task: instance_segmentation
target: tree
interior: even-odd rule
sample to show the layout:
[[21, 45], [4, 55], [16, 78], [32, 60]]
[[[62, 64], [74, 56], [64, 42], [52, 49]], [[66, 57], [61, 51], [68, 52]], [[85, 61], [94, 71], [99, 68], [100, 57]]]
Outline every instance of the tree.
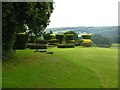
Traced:
[[15, 37], [16, 33], [20, 32], [24, 32], [26, 30], [24, 26], [25, 25], [27, 25], [32, 32], [34, 32], [36, 35], [37, 37], [37, 33], [45, 29], [49, 23], [50, 22], [49, 19], [50, 16], [53, 11], [53, 2], [3, 2], [2, 5], [2, 26], [3, 24], [2, 28], [3, 32], [2, 30], [2, 46], [3, 54], [5, 53], [3, 52], [10, 51], [12, 49], [14, 41], [15, 41]]

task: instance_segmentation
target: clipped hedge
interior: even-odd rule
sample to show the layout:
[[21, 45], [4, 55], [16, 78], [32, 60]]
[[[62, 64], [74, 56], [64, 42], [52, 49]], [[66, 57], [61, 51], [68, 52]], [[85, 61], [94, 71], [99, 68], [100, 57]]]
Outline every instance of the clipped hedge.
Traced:
[[75, 46], [80, 46], [80, 43], [75, 43]]
[[91, 34], [83, 34], [82, 37], [84, 39], [91, 39]]
[[38, 37], [37, 43], [40, 44], [46, 44], [46, 40], [40, 40]]
[[26, 44], [28, 39], [28, 35], [23, 33], [20, 33], [16, 34], [15, 47], [15, 49], [25, 49], [26, 48]]
[[61, 45], [63, 40], [64, 35], [62, 34], [56, 34], [56, 39], [58, 39], [60, 43]]
[[75, 42], [75, 40], [70, 40], [66, 41], [66, 43], [74, 44]]
[[51, 37], [50, 33], [46, 33], [48, 34], [44, 34], [44, 40], [50, 40], [51, 38]]
[[36, 38], [35, 36], [30, 36], [28, 42], [29, 43], [34, 43]]
[[76, 46], [73, 44], [59, 44], [58, 43], [57, 48], [74, 48]]
[[52, 39], [47, 41], [49, 45], [55, 45], [59, 43], [59, 40], [57, 39]]
[[83, 42], [82, 46], [83, 45], [85, 47], [91, 47], [92, 46], [92, 42], [86, 43]]
[[45, 45], [37, 45], [39, 46], [34, 45], [30, 45], [30, 49], [38, 49], [36, 48], [41, 49], [47, 49], [47, 46]]
[[66, 40], [64, 41], [73, 40], [74, 39], [74, 35], [72, 34], [65, 34], [64, 39]]

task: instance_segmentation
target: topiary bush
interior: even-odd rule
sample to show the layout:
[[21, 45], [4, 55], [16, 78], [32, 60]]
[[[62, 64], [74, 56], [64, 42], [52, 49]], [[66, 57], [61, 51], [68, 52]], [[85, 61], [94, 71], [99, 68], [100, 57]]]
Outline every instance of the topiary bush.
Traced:
[[75, 43], [75, 46], [80, 46], [80, 43]]
[[41, 49], [47, 49], [47, 46], [43, 44], [44, 45], [40, 45], [36, 46], [35, 44], [31, 44], [33, 45], [30, 45], [30, 49], [38, 49], [36, 48]]
[[[43, 40], [41, 37], [37, 39], [37, 43], [40, 44], [46, 44], [46, 40]], [[36, 40], [35, 41], [36, 43]]]
[[81, 46], [88, 47], [92, 46], [93, 43], [91, 39], [81, 39], [80, 44]]
[[56, 34], [56, 39], [58, 39], [60, 43], [61, 45], [63, 40], [64, 35], [62, 34]]
[[59, 41], [58, 39], [50, 39], [52, 40], [48, 40], [48, 44], [51, 45], [56, 45], [60, 42]]
[[44, 40], [50, 40], [51, 38], [51, 37], [50, 33], [46, 33], [48, 34], [44, 34]]
[[65, 34], [64, 38], [66, 42], [69, 40], [73, 40], [74, 39], [74, 35], [72, 34]]
[[29, 43], [34, 43], [36, 38], [35, 36], [29, 36], [28, 44]]
[[85, 47], [91, 47], [92, 46], [92, 42], [88, 42], [88, 43], [83, 42], [82, 46], [83, 45]]
[[59, 44], [58, 43], [57, 48], [74, 48], [76, 46], [73, 44]]
[[67, 40], [66, 43], [73, 44], [75, 43], [75, 40]]
[[28, 39], [28, 35], [23, 33], [20, 33], [16, 34], [15, 47], [15, 49], [25, 49], [26, 48], [26, 44]]

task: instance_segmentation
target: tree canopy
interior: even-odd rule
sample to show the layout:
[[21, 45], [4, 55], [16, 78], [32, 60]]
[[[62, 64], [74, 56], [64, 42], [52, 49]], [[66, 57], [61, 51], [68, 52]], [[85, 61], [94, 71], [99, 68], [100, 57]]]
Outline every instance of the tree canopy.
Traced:
[[4, 53], [4, 50], [10, 50], [13, 46], [13, 45], [15, 38], [15, 34], [20, 32], [24, 32], [26, 30], [25, 25], [27, 25], [32, 32], [36, 33], [41, 31], [45, 29], [49, 23], [50, 21], [49, 19], [51, 14], [53, 11], [53, 2], [3, 2], [2, 5], [2, 48]]

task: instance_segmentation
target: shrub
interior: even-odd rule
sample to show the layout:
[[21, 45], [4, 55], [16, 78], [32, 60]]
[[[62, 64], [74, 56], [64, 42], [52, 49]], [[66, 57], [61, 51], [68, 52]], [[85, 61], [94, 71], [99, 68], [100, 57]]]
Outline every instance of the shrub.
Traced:
[[58, 43], [57, 48], [74, 48], [76, 46], [73, 44], [59, 44]]
[[65, 38], [64, 36], [65, 41], [72, 40], [73, 40], [74, 35], [72, 34], [65, 34]]
[[82, 39], [81, 41], [81, 45], [85, 47], [90, 47], [92, 44], [92, 40], [90, 39]]
[[56, 39], [56, 35], [54, 34], [50, 34], [51, 39]]
[[17, 34], [16, 35], [15, 48], [18, 49], [25, 49], [28, 38], [28, 35], [27, 34], [19, 33]]
[[46, 33], [48, 34], [44, 34], [44, 40], [50, 40], [51, 38], [50, 33]]
[[45, 45], [37, 45], [39, 46], [34, 45], [30, 45], [30, 49], [38, 49], [36, 48], [41, 49], [47, 49], [47, 46]]
[[91, 39], [91, 34], [83, 34], [82, 37], [84, 39]]
[[83, 42], [83, 46], [86, 47], [90, 47], [92, 44], [92, 42], [88, 42], [88, 43]]
[[68, 43], [74, 44], [75, 42], [75, 40], [69, 40], [65, 42]]
[[69, 34], [73, 34], [73, 38], [74, 40], [78, 40], [78, 34], [76, 32], [72, 31], [66, 31], [64, 34], [64, 35]]
[[48, 40], [48, 44], [51, 45], [55, 45], [59, 43], [59, 40], [57, 39], [50, 39], [52, 40]]
[[56, 34], [56, 39], [58, 39], [60, 43], [61, 45], [63, 40], [64, 35], [62, 34]]
[[80, 46], [80, 43], [75, 43], [75, 46]]
[[28, 42], [29, 43], [34, 43], [36, 38], [35, 36], [30, 36]]
[[[40, 37], [40, 38], [37, 39], [37, 43], [40, 44], [46, 44], [46, 40], [42, 40], [44, 39]], [[35, 41], [36, 43], [36, 40]]]
[[96, 46], [101, 47], [111, 47], [112, 43], [110, 39], [101, 35], [93, 35], [92, 38], [92, 40]]

